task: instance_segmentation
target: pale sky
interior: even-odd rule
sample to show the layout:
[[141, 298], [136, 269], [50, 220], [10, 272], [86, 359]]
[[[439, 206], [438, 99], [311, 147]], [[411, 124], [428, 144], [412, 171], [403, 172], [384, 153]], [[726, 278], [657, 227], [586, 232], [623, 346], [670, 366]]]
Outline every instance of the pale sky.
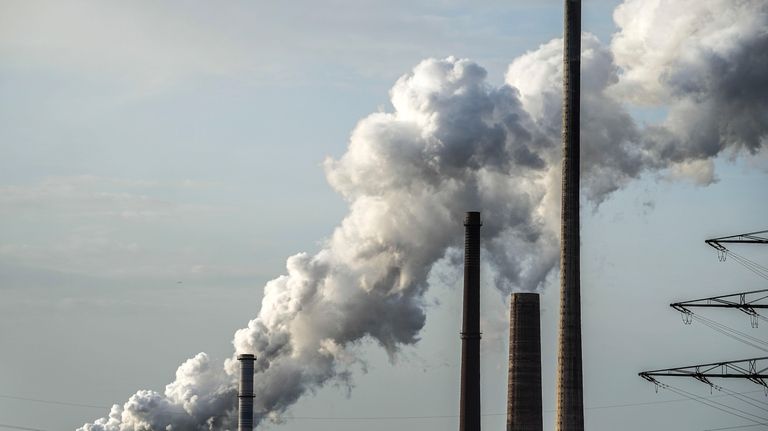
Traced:
[[[390, 112], [389, 89], [423, 59], [453, 56], [474, 60], [488, 71], [487, 82], [500, 86], [511, 60], [561, 35], [562, 6], [560, 1], [453, 1], [205, 2], [130, 2], [7, 0], [0, 2], [0, 358], [0, 429], [72, 430], [105, 415], [140, 389], [164, 390], [181, 362], [203, 350], [219, 361], [232, 356], [232, 334], [258, 314], [265, 282], [285, 273], [285, 258], [299, 252], [316, 252], [349, 210], [347, 203], [326, 181], [323, 160], [343, 156], [356, 123], [373, 112]], [[597, 209], [586, 203], [582, 211], [582, 286], [586, 427], [591, 430], [706, 429], [750, 423], [653, 387], [636, 375], [641, 370], [762, 356], [766, 353], [723, 337], [700, 325], [684, 326], [669, 302], [764, 288], [766, 282], [730, 261], [721, 264], [703, 239], [768, 228], [768, 157], [763, 143], [762, 154], [726, 153], [714, 159], [716, 182], [703, 186], [665, 171], [645, 174], [613, 193]], [[442, 430], [458, 426], [461, 268], [440, 267], [429, 276], [427, 323], [415, 345], [405, 346], [392, 363], [381, 347], [369, 340], [356, 347], [367, 362], [367, 372], [357, 368], [351, 392], [331, 384], [305, 396], [286, 413], [284, 423], [261, 425], [269, 430]], [[483, 274], [483, 427], [501, 429], [505, 422], [507, 298], [493, 288], [488, 268]], [[542, 294], [544, 429], [553, 429], [558, 296], [556, 277], [551, 277]], [[615, 27], [611, 13], [620, 0], [585, 0], [583, 28], [608, 44]], [[766, 328], [752, 329], [742, 313], [713, 311], [705, 315], [765, 340]], [[665, 109], [629, 107], [638, 123], [659, 121]], [[759, 391], [751, 395], [767, 403], [758, 385], [731, 381], [722, 386], [739, 391]], [[693, 381], [671, 382], [701, 396], [710, 396], [710, 387]], [[768, 250], [746, 245], [738, 251], [768, 265]], [[725, 397], [717, 400], [748, 409]]]

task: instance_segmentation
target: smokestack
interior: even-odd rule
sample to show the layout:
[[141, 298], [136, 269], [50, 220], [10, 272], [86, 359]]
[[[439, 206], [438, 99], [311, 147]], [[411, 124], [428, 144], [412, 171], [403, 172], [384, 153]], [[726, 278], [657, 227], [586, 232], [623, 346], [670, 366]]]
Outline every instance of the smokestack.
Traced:
[[561, 298], [559, 334], [557, 406], [556, 431], [580, 431], [584, 430], [583, 419], [583, 394], [581, 342], [580, 273], [579, 195], [580, 155], [580, 72], [581, 0], [565, 0], [565, 16], [564, 23], [565, 31], [563, 59], [564, 63], [563, 90], [564, 94], [563, 109], [563, 156], [561, 234]]
[[463, 306], [463, 322], [461, 335], [462, 343], [460, 420], [459, 431], [480, 431], [481, 422], [480, 409], [480, 258], [480, 229], [482, 225], [480, 212], [467, 212], [464, 223], [465, 229], [464, 291]]
[[507, 431], [543, 431], [542, 418], [541, 354], [539, 297], [538, 293], [515, 293], [511, 295], [510, 318], [508, 393], [507, 416]]
[[240, 363], [240, 375], [239, 392], [238, 396], [239, 400], [239, 420], [238, 431], [253, 431], [253, 408], [254, 394], [253, 389], [254, 367], [255, 356], [252, 354], [240, 354], [237, 358]]

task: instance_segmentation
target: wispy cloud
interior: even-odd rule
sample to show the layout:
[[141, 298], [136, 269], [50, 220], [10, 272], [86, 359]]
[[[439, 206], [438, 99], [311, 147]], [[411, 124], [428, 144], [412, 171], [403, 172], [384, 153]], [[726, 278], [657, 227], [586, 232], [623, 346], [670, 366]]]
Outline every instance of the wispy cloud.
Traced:
[[240, 68], [243, 54], [223, 35], [198, 24], [193, 16], [185, 15], [159, 4], [142, 2], [97, 1], [79, 0], [64, 2], [39, 0], [3, 2], [0, 24], [0, 53], [5, 61], [32, 66], [63, 69], [92, 76], [107, 74], [113, 77], [151, 86], [164, 85], [184, 74], [223, 74], [234, 68]]
[[154, 196], [153, 191], [173, 189], [206, 188], [217, 187], [214, 183], [190, 180], [164, 182], [101, 177], [89, 175], [62, 177], [48, 177], [32, 184], [18, 185], [0, 185], [0, 213], [18, 213], [26, 211], [43, 211], [52, 216], [101, 217], [114, 217], [137, 220], [149, 220], [187, 215], [191, 213], [220, 212], [223, 208], [202, 204], [185, 203]]
[[198, 226], [208, 226], [204, 220], [229, 213], [229, 208], [198, 202], [190, 202], [184, 198], [186, 192], [218, 187], [210, 183], [195, 181], [163, 181], [83, 176], [51, 177], [29, 184], [0, 186], [0, 211], [7, 229], [0, 236], [0, 262], [92, 275], [185, 277], [238, 276], [255, 273], [252, 267], [211, 259], [203, 244], [195, 240], [195, 233], [177, 227], [193, 220]]
[[[337, 73], [339, 68], [347, 73], [390, 80], [399, 74], [404, 66], [428, 55], [466, 54], [481, 49], [491, 57], [507, 51], [516, 41], [522, 50], [522, 38], [488, 28], [500, 23], [491, 20], [506, 3], [494, 1], [476, 2], [471, 13], [464, 3], [452, 1], [434, 2], [422, 1], [364, 2], [334, 1], [322, 3], [248, 2], [229, 2], [217, 4], [213, 14], [207, 2], [170, 2], [73, 0], [65, 2], [46, 0], [9, 0], [0, 5], [0, 56], [5, 64], [40, 70], [57, 70], [94, 81], [116, 80], [148, 92], [193, 78], [222, 77], [255, 83], [302, 82]], [[311, 71], [298, 65], [315, 64]], [[323, 72], [324, 67], [338, 70]], [[495, 58], [501, 63], [507, 59]]]

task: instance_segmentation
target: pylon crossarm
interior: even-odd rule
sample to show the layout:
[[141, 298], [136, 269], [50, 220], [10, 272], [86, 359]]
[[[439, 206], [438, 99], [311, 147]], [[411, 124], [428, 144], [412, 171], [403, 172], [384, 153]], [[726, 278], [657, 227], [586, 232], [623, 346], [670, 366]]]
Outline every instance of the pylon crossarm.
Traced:
[[748, 380], [765, 387], [768, 387], [765, 381], [768, 377], [768, 357], [755, 358], [733, 361], [722, 362], [656, 370], [646, 371], [639, 373], [639, 376], [648, 381], [657, 384], [659, 383], [657, 377], [690, 377], [712, 386], [714, 384], [708, 379], [717, 378], [731, 378]]
[[718, 250], [722, 250], [726, 248], [721, 244], [725, 243], [740, 243], [763, 244], [768, 244], [768, 230], [762, 230], [764, 231], [759, 231], [709, 239], [705, 240], [705, 243]]
[[758, 313], [754, 310], [768, 308], [768, 288], [759, 290], [723, 295], [680, 302], [670, 304], [671, 307], [683, 313], [690, 312], [689, 307], [716, 308], [736, 308], [748, 314], [753, 315]]

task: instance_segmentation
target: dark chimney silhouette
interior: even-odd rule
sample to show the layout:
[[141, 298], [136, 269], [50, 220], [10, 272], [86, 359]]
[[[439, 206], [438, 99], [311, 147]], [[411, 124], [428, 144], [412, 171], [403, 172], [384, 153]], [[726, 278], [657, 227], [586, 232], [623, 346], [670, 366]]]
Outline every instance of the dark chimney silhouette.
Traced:
[[254, 394], [253, 390], [254, 368], [254, 362], [256, 358], [253, 354], [241, 354], [236, 357], [240, 363], [240, 377], [238, 398], [239, 400], [239, 418], [238, 431], [253, 431], [253, 412]]
[[556, 431], [584, 431], [583, 413], [583, 391], [581, 335], [580, 276], [580, 219], [579, 215], [580, 165], [580, 78], [581, 0], [565, 0], [564, 38], [563, 111], [562, 139], [563, 143], [562, 205], [561, 214], [561, 292], [558, 361]]
[[467, 212], [464, 223], [465, 229], [464, 289], [463, 308], [463, 322], [461, 335], [462, 343], [460, 421], [459, 431], [480, 431], [481, 422], [480, 409], [480, 258], [480, 229], [482, 225], [480, 212]]
[[541, 345], [540, 332], [540, 314], [539, 295], [535, 293], [513, 293], [511, 297], [510, 316], [509, 357], [507, 415], [507, 431], [542, 431]]

